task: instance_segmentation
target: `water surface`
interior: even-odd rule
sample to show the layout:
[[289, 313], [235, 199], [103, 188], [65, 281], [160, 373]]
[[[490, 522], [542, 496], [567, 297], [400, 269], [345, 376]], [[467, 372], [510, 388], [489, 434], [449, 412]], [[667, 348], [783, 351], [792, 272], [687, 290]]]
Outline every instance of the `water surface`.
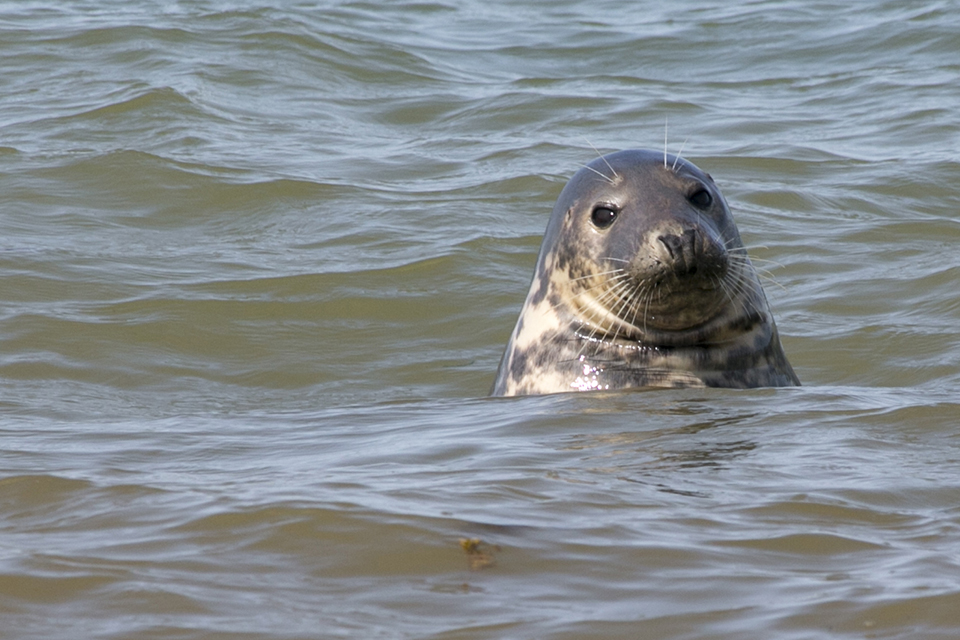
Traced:
[[[664, 5], [561, 0], [547, 4], [467, 0], [434, 3], [48, 2], [0, 2], [0, 577], [2, 638], [731, 638], [955, 638], [960, 636], [960, 168], [960, 19], [955, 2], [763, 2], [719, 7], [693, 0]], [[485, 396], [524, 297], [547, 217], [564, 182], [599, 151], [662, 146], [711, 172], [725, 194], [752, 255], [771, 272], [766, 287], [788, 355], [805, 386], [797, 389], [637, 391], [500, 399]]]

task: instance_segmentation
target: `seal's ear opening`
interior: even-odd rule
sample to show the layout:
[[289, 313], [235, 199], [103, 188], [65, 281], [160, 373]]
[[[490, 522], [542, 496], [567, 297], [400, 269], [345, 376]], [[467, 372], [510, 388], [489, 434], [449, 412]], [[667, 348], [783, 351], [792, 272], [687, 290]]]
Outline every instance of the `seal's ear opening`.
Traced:
[[610, 205], [596, 205], [591, 212], [591, 221], [596, 228], [600, 229], [606, 229], [613, 223], [619, 213], [619, 209]]

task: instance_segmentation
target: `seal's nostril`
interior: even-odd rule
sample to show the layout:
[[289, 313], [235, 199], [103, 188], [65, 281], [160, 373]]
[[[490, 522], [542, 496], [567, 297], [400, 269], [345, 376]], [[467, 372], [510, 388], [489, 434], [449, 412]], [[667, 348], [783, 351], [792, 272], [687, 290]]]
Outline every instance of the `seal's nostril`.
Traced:
[[686, 229], [680, 235], [670, 234], [658, 236], [658, 240], [666, 249], [669, 256], [672, 270], [679, 275], [695, 275], [697, 271], [697, 266], [701, 259], [701, 252], [697, 240], [697, 233], [695, 229]]
[[664, 245], [672, 259], [676, 260], [682, 253], [682, 243], [681, 238], [675, 235], [662, 235], [658, 237], [658, 241]]

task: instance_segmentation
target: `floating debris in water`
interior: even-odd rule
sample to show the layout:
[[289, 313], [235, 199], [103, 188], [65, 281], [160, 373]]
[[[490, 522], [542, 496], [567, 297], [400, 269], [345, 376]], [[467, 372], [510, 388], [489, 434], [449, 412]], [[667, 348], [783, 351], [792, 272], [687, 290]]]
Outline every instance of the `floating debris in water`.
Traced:
[[495, 564], [494, 553], [500, 551], [500, 547], [495, 545], [490, 545], [477, 538], [462, 538], [458, 541], [461, 547], [467, 555], [469, 563], [470, 569], [475, 571], [491, 567]]

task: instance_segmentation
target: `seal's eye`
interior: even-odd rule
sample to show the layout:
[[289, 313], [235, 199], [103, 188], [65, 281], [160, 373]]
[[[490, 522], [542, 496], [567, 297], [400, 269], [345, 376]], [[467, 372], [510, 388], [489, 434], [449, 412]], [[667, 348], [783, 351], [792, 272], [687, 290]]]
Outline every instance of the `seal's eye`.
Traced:
[[619, 212], [618, 210], [609, 206], [599, 205], [592, 210], [591, 219], [593, 223], [597, 228], [604, 229], [608, 227], [612, 224]]
[[695, 207], [703, 210], [708, 208], [713, 203], [713, 199], [710, 193], [705, 189], [700, 189], [687, 198]]

